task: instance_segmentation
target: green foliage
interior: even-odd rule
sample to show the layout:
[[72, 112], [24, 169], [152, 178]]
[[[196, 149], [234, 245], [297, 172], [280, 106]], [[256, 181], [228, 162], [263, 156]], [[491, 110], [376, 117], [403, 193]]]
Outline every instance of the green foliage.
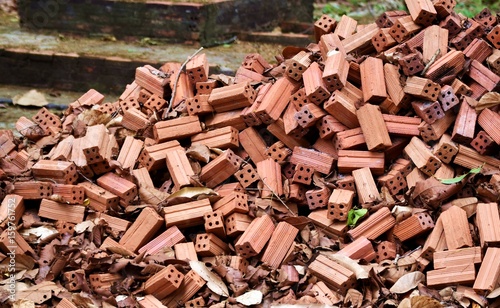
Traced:
[[348, 213], [347, 225], [352, 227], [356, 225], [357, 221], [364, 216], [365, 216], [368, 211], [367, 209], [351, 209]]
[[454, 178], [446, 179], [439, 179], [441, 183], [446, 184], [455, 184], [461, 182], [467, 175], [472, 174], [478, 174], [481, 170], [484, 165], [484, 162], [483, 165], [480, 166], [476, 168], [472, 169], [468, 172], [460, 176]]

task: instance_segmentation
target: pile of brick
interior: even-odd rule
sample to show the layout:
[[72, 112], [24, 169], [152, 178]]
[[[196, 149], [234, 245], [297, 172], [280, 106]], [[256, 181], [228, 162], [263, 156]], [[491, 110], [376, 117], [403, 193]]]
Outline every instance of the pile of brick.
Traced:
[[[236, 307], [253, 304], [265, 307], [281, 304], [368, 305], [395, 305], [411, 296], [424, 297], [435, 305], [456, 303], [466, 298], [483, 307], [496, 302], [500, 277], [500, 161], [498, 149], [500, 142], [500, 95], [493, 93], [500, 84], [500, 25], [497, 17], [485, 9], [473, 19], [454, 13], [454, 1], [406, 1], [409, 11], [386, 11], [374, 24], [361, 25], [346, 15], [338, 22], [325, 15], [315, 23], [316, 42], [304, 48], [286, 48], [273, 66], [258, 54], [248, 54], [234, 77], [209, 75], [207, 57], [202, 53], [191, 57], [185, 66], [170, 62], [157, 69], [150, 66], [137, 67], [135, 79], [115, 103], [104, 103], [104, 96], [92, 89], [68, 107], [62, 118], [43, 108], [31, 119], [21, 117], [15, 125], [20, 137], [9, 131], [0, 132], [1, 221], [4, 230], [0, 237], [2, 270], [7, 272], [11, 250], [16, 253], [16, 280], [24, 286], [16, 295], [43, 306], [74, 307], [90, 304], [125, 307]], [[348, 226], [348, 217], [363, 207], [368, 212], [353, 226]], [[405, 276], [421, 273], [415, 284], [405, 285]], [[448, 287], [448, 292], [433, 292]]]

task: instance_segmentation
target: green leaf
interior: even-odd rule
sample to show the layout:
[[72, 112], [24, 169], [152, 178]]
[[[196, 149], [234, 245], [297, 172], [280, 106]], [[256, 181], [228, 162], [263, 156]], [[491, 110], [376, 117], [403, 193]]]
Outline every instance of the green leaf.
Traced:
[[458, 183], [464, 179], [467, 175], [472, 174], [477, 174], [480, 172], [484, 165], [484, 162], [482, 165], [476, 168], [471, 169], [470, 171], [460, 176], [454, 178], [446, 179], [439, 179], [439, 181], [443, 184], [454, 184]]
[[348, 213], [347, 225], [350, 226], [355, 226], [358, 220], [364, 216], [369, 211], [366, 209], [351, 209]]

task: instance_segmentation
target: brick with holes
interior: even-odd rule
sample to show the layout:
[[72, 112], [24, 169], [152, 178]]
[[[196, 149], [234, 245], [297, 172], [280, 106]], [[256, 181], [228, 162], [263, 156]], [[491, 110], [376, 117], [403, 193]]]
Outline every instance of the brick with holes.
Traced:
[[372, 38], [372, 43], [378, 53], [386, 50], [391, 47], [395, 46], [397, 43], [395, 39], [390, 35], [390, 29], [388, 28], [381, 28]]
[[300, 110], [296, 112], [294, 116], [298, 123], [301, 127], [306, 128], [314, 126], [317, 121], [321, 120], [322, 117], [326, 115], [326, 114], [323, 110], [323, 109], [314, 104], [309, 103], [303, 106]]
[[338, 52], [342, 54], [345, 58], [346, 54], [346, 53], [341, 40], [337, 34], [335, 33], [329, 33], [322, 36], [318, 43], [322, 59], [325, 61], [332, 55]]
[[334, 31], [337, 24], [336, 20], [330, 16], [323, 14], [314, 24], [314, 31], [316, 42], [318, 42], [323, 35], [330, 33]]
[[306, 191], [306, 199], [310, 210], [311, 209], [312, 210], [326, 207], [328, 205], [328, 201], [330, 196], [330, 190], [326, 187], [324, 187], [320, 189], [310, 190]]
[[389, 34], [399, 43], [400, 43], [411, 37], [411, 35], [415, 33], [421, 29], [421, 26], [417, 24], [413, 21], [412, 17], [408, 15], [397, 19], [395, 23], [391, 26]]
[[211, 212], [209, 212], [204, 214], [204, 218], [205, 222], [204, 227], [206, 232], [215, 234], [217, 237], [221, 238], [225, 238], [226, 236], [224, 225], [224, 217], [222, 211], [218, 210]]
[[[492, 137], [488, 135], [485, 131], [481, 130], [471, 142], [470, 144], [479, 154], [484, 155], [490, 155], [494, 153], [497, 148], [497, 146], [495, 142]], [[457, 151], [458, 153], [458, 148]]]
[[457, 35], [450, 40], [449, 44], [457, 50], [462, 51], [466, 49], [472, 42], [476, 37], [483, 37], [484, 33], [483, 29], [479, 23], [472, 19], [468, 19], [464, 22], [468, 27], [464, 30], [460, 31]]
[[225, 219], [225, 224], [226, 234], [231, 237], [235, 237], [243, 233], [248, 227], [253, 220], [251, 217], [246, 214], [237, 212], [233, 212], [235, 213], [228, 215]]
[[434, 222], [429, 214], [424, 212], [425, 213], [421, 213], [415, 214], [406, 219], [399, 223], [394, 227], [393, 233], [399, 240], [404, 241], [412, 238], [422, 234], [434, 228]]
[[291, 78], [298, 81], [302, 78], [302, 75], [307, 69], [311, 63], [311, 56], [308, 52], [304, 51], [301, 51], [298, 53], [290, 59], [286, 68], [286, 74]]
[[382, 241], [374, 247], [374, 248], [376, 255], [376, 261], [379, 262], [390, 259], [394, 259], [396, 256], [397, 252], [397, 248], [395, 243], [388, 241]]
[[53, 184], [52, 186], [53, 190], [53, 194], [61, 196], [61, 200], [65, 203], [72, 204], [83, 204], [84, 199], [85, 195], [85, 191], [84, 187], [79, 185], [65, 184]]
[[264, 215], [253, 220], [245, 231], [238, 240], [235, 245], [236, 251], [241, 257], [247, 258], [259, 254], [262, 250], [271, 237], [275, 229], [274, 224], [270, 216], [264, 214]]
[[208, 80], [209, 66], [207, 59], [206, 54], [202, 53], [197, 55], [190, 59], [186, 64], [186, 72], [188, 76], [191, 83], [195, 84], [198, 82], [204, 82]]
[[203, 167], [200, 174], [200, 181], [205, 182], [207, 187], [212, 188], [223, 182], [236, 172], [239, 168], [243, 160], [230, 149], [226, 149], [223, 153]]
[[214, 211], [220, 211], [224, 217], [226, 217], [231, 214], [236, 212], [241, 213], [248, 213], [248, 195], [242, 192], [238, 192], [234, 191], [213, 204], [212, 207]]
[[401, 68], [402, 68], [405, 75], [408, 76], [416, 75], [423, 71], [424, 67], [425, 67], [421, 54], [417, 53], [411, 53], [399, 59], [399, 63]]
[[407, 184], [405, 179], [399, 171], [395, 170], [390, 170], [387, 174], [380, 176], [377, 180], [378, 184], [387, 188], [392, 195], [395, 195], [399, 192], [407, 187]]
[[158, 299], [162, 300], [169, 295], [179, 288], [185, 276], [172, 265], [171, 264], [166, 267], [155, 274], [146, 281], [144, 285], [144, 292], [147, 294], [152, 294]]
[[264, 73], [265, 70], [271, 68], [271, 66], [260, 54], [256, 53], [254, 53], [246, 55], [242, 63], [242, 66], [247, 69], [251, 70], [260, 74]]
[[64, 286], [70, 291], [76, 291], [88, 288], [85, 272], [83, 269], [77, 269], [77, 270], [65, 272], [63, 275], [63, 281], [65, 282]]
[[455, 123], [452, 134], [452, 140], [459, 143], [464, 144], [470, 144], [470, 143], [474, 137], [475, 129], [477, 118], [477, 114], [474, 108], [470, 106], [467, 100], [463, 99], [461, 102], [460, 108], [456, 118]]
[[230, 251], [229, 246], [222, 240], [213, 233], [206, 233], [202, 234], [197, 234], [196, 239], [195, 249], [197, 254], [202, 257], [213, 256], [227, 255]]
[[431, 124], [444, 117], [445, 115], [444, 111], [442, 110], [441, 106], [438, 101], [430, 102], [415, 101], [411, 103], [413, 109], [418, 116], [423, 119], [426, 123]]
[[488, 57], [486, 61], [491, 70], [498, 74], [500, 74], [500, 50], [496, 49], [494, 49], [492, 55]]
[[235, 174], [236, 179], [237, 179], [244, 188], [246, 188], [252, 184], [253, 183], [259, 180], [259, 178], [258, 174], [251, 164], [246, 164], [239, 169]]
[[329, 287], [333, 289], [338, 290], [342, 293], [344, 293], [350, 288], [354, 287], [356, 283], [356, 278], [355, 273], [338, 263], [334, 261], [323, 255], [319, 255], [314, 261], [310, 263], [309, 268], [312, 274], [316, 276], [321, 280]]
[[337, 133], [343, 131], [348, 130], [348, 127], [347, 127], [331, 115], [325, 115], [320, 121], [316, 122], [316, 126], [319, 132], [319, 134], [320, 138], [325, 139], [330, 139]]
[[350, 190], [342, 189], [334, 189], [328, 200], [328, 207], [327, 218], [333, 220], [346, 221], [347, 219], [349, 210], [352, 208], [354, 196], [355, 195], [354, 191]]
[[213, 108], [212, 107], [208, 102], [209, 95], [207, 94], [198, 94], [194, 96], [194, 97], [186, 99], [187, 110], [189, 115], [198, 115], [211, 113], [213, 112]]
[[305, 204], [306, 202], [306, 195], [305, 197], [306, 188], [301, 184], [290, 183], [289, 190], [288, 201], [297, 203], [298, 204]]
[[314, 168], [311, 167], [306, 164], [302, 163], [299, 163], [295, 165], [294, 172], [292, 180], [292, 183], [299, 183], [307, 185], [311, 184], [313, 173], [314, 175]]
[[343, 88], [347, 83], [347, 79], [349, 71], [349, 62], [346, 60], [345, 55], [340, 52], [332, 52], [327, 58], [325, 62], [325, 67], [322, 76], [323, 80], [327, 87], [327, 90], [331, 93], [335, 91]]
[[266, 152], [266, 155], [270, 158], [276, 162], [284, 162], [291, 153], [292, 155], [292, 151], [284, 145], [284, 143], [280, 141], [277, 141], [268, 148]]
[[323, 73], [317, 62], [313, 62], [303, 74], [303, 81], [306, 95], [311, 102], [317, 105], [321, 104], [323, 101], [327, 100], [331, 93], [327, 89], [327, 87], [322, 78]]
[[455, 93], [454, 89], [450, 86], [449, 85], [445, 85], [443, 86], [442, 86], [438, 100], [441, 104], [441, 106], [444, 112], [445, 112], [451, 109], [455, 106], [459, 104], [460, 101]]

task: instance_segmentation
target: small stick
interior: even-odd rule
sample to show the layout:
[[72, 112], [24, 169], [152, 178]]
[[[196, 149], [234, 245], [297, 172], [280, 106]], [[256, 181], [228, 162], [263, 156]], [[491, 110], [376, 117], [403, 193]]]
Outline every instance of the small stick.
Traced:
[[[265, 179], [262, 179], [262, 183], [272, 192], [272, 195], [276, 197], [287, 209], [293, 216], [297, 216], [287, 205], [272, 189], [264, 180]], [[272, 197], [271, 198], [272, 200]]]
[[185, 67], [189, 61], [193, 58], [200, 52], [203, 50], [203, 47], [200, 47], [199, 49], [186, 59], [182, 65], [177, 73], [175, 81], [173, 86], [173, 90], [172, 95], [167, 108], [165, 115], [168, 115], [171, 109], [177, 90], [177, 86], [180, 76], [181, 72], [185, 69]]
[[429, 69], [431, 65], [435, 62], [437, 58], [440, 54], [440, 49], [437, 49], [435, 53], [431, 58], [421, 73], [421, 76], [424, 76], [425, 74]]

